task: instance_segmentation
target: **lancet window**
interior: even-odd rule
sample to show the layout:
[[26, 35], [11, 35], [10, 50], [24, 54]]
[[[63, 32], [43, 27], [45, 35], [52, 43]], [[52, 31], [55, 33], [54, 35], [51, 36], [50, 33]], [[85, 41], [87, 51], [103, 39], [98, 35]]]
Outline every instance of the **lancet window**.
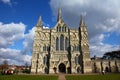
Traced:
[[62, 34], [60, 37], [60, 50], [64, 50], [64, 36]]
[[56, 51], [60, 50], [59, 49], [59, 40], [57, 36], [56, 41]]

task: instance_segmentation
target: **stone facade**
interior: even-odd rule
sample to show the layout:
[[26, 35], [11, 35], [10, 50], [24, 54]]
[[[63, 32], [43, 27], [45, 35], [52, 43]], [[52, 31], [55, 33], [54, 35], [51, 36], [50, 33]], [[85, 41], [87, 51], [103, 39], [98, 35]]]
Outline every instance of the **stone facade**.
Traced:
[[56, 25], [51, 29], [44, 29], [42, 25], [42, 18], [40, 17], [36, 26], [35, 34], [34, 39], [33, 48], [32, 63], [31, 72], [34, 73], [87, 73], [92, 71], [91, 66], [91, 62], [89, 52], [89, 46], [87, 36], [88, 36], [86, 26], [81, 16], [80, 27], [79, 25], [78, 29], [70, 29], [63, 20], [62, 17], [61, 13], [61, 9], [59, 9], [58, 12], [58, 17]]
[[120, 72], [120, 60], [107, 60], [99, 58], [94, 58], [90, 61], [92, 61], [92, 72], [95, 73], [99, 73], [103, 71], [108, 72]]
[[[85, 24], [81, 16], [80, 24], [78, 28], [79, 29], [70, 29], [63, 20], [62, 18], [61, 9], [59, 9], [58, 12], [58, 17], [56, 25], [51, 29], [47, 29], [43, 28], [42, 22], [42, 18], [40, 17], [36, 26], [34, 38], [33, 48], [32, 61], [31, 69], [31, 73], [39, 73], [37, 74], [46, 73], [88, 73], [95, 72], [95, 64], [99, 67], [101, 63], [102, 62], [97, 62], [93, 60], [91, 62], [89, 49], [88, 36], [87, 29]], [[102, 70], [100, 69], [97, 68], [98, 71]]]

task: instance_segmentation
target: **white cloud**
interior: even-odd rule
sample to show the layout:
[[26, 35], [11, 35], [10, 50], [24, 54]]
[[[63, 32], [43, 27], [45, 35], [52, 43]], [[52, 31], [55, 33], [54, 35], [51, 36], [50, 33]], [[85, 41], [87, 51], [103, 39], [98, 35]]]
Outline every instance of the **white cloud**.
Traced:
[[43, 29], [49, 29], [49, 27], [45, 26], [43, 26]]
[[105, 43], [103, 43], [103, 39], [104, 41], [105, 37], [109, 37], [109, 35], [101, 34], [99, 35], [98, 35], [94, 37], [90, 40], [90, 50], [91, 56], [92, 58], [95, 54], [96, 55], [100, 57], [102, 57], [104, 53], [116, 50], [119, 50], [119, 45], [113, 45]]
[[101, 35], [98, 35], [94, 37], [91, 39], [90, 38], [90, 43], [95, 45], [100, 44], [102, 45], [103, 44], [102, 41], [104, 40], [105, 36], [104, 34], [99, 34]]
[[[82, 14], [85, 15], [85, 20], [88, 25], [88, 28], [97, 29], [95, 28], [96, 26], [94, 25], [97, 25], [98, 28], [100, 23], [101, 24], [107, 26], [108, 29], [110, 27], [105, 24], [109, 24], [112, 22], [107, 22], [107, 20], [116, 19], [114, 20], [118, 22], [119, 22], [120, 14], [119, 7], [120, 9], [120, 1], [118, 0], [96, 0], [98, 1], [94, 0], [62, 0], [58, 1], [54, 0], [51, 0], [50, 3], [52, 10], [54, 15], [57, 16], [57, 11], [59, 6], [63, 7], [62, 8], [62, 12], [64, 20], [64, 21], [68, 23], [68, 25], [73, 26], [74, 26], [78, 27], [79, 25], [80, 17], [78, 17]], [[103, 30], [106, 31], [107, 31], [107, 29]], [[115, 25], [110, 26], [112, 27]], [[101, 34], [103, 32], [102, 30]], [[115, 23], [117, 22], [113, 22]], [[77, 22], [74, 22], [75, 21]]]
[[91, 44], [90, 48], [91, 52], [89, 53], [91, 53], [91, 57], [94, 57], [92, 56], [96, 55], [100, 57], [102, 57], [104, 53], [113, 51], [118, 50], [119, 50], [119, 45], [115, 45], [105, 44], [99, 44], [97, 45]]
[[[15, 23], [3, 24], [1, 21], [0, 23], [0, 63], [1, 63], [5, 60], [6, 60], [10, 63], [8, 64], [14, 64], [23, 65], [27, 62], [29, 64], [31, 64], [31, 55], [25, 54], [24, 53], [24, 52], [27, 48], [28, 50], [27, 49], [26, 53], [30, 51], [31, 49], [30, 47], [32, 47], [32, 43], [31, 42], [33, 41], [33, 37], [32, 37], [34, 34], [33, 35], [34, 31], [34, 27], [32, 30], [30, 30], [28, 34], [23, 33], [25, 32], [26, 25], [22, 23]], [[21, 39], [25, 39], [25, 40], [27, 44], [27, 45], [28, 46], [24, 45], [24, 49], [22, 50], [18, 49], [18, 50], [14, 47], [16, 49], [11, 48], [7, 48], [13, 45], [17, 45], [15, 44], [14, 43], [20, 40], [23, 40]], [[21, 43], [22, 45], [22, 42]], [[29, 49], [30, 48], [30, 50]]]
[[1, 39], [0, 44], [0, 48], [3, 47], [7, 47], [14, 44], [14, 42], [23, 38], [24, 38], [24, 34], [26, 25], [25, 25], [22, 23], [15, 23], [3, 24], [1, 21], [0, 23], [0, 41]]
[[34, 37], [35, 27], [33, 27], [30, 31], [29, 29], [29, 33], [25, 34], [25, 39], [23, 43], [24, 47], [24, 53], [26, 54], [30, 52], [32, 52], [33, 45], [33, 41]]
[[0, 52], [1, 58], [0, 63], [1, 63], [5, 60], [7, 60], [9, 64], [14, 64], [23, 65], [27, 62], [29, 65], [31, 62], [31, 56], [26, 54], [22, 54], [21, 51], [21, 50], [12, 49], [8, 48], [0, 48]]
[[[111, 36], [110, 32], [111, 33], [113, 32], [117, 34], [118, 35], [120, 35], [120, 9], [119, 11], [120, 5], [120, 0], [58, 0], [60, 1], [55, 0], [51, 0], [50, 3], [51, 8], [55, 17], [57, 16], [57, 13], [59, 6], [62, 8], [62, 15], [64, 20], [70, 27], [75, 26], [75, 27], [79, 27], [80, 17], [81, 13], [84, 17], [84, 19], [86, 23], [88, 29], [90, 46], [91, 55], [96, 54], [98, 56], [99, 56], [103, 55], [106, 51], [110, 51], [118, 49], [118, 45], [120, 45], [120, 44], [116, 45], [112, 44], [104, 43], [105, 38]], [[118, 40], [116, 39], [116, 41], [120, 41]], [[108, 34], [105, 34], [106, 33]]]
[[120, 17], [118, 18], [116, 18], [112, 19], [114, 18], [108, 19], [106, 20], [106, 24], [108, 27], [108, 31], [111, 32], [115, 32], [119, 34], [120, 34]]
[[5, 4], [12, 5], [11, 0], [0, 0]]

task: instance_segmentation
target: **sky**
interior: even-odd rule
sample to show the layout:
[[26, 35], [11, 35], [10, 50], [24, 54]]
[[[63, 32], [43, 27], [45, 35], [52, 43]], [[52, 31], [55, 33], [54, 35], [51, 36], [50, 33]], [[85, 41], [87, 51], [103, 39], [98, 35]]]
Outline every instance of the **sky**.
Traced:
[[4, 60], [7, 60], [9, 64], [13, 64], [22, 65], [27, 64], [25, 63], [31, 64], [32, 50], [33, 41], [34, 37], [34, 33], [35, 27], [39, 18], [39, 16], [42, 16], [43, 26], [47, 27], [52, 28], [54, 27], [57, 21], [57, 17], [58, 9], [60, 6], [62, 10], [62, 16], [65, 23], [71, 28], [78, 28], [79, 26], [80, 19], [80, 15], [83, 15], [83, 18], [87, 26], [88, 32], [88, 37], [90, 48], [90, 56], [92, 57], [95, 55], [99, 57], [102, 57], [105, 52], [113, 51], [116, 50], [120, 50], [120, 0], [28, 0], [0, 0], [0, 63], [1, 65]]

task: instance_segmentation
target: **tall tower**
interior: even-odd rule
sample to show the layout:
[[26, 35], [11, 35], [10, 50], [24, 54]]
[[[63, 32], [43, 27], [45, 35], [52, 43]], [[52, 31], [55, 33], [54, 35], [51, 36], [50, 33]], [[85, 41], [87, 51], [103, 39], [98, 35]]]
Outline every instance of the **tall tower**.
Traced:
[[79, 35], [80, 41], [80, 53], [83, 53], [81, 54], [82, 58], [81, 56], [82, 60], [82, 71], [83, 73], [87, 73], [92, 72], [91, 65], [90, 55], [89, 48], [88, 38], [88, 34], [86, 26], [83, 20], [82, 15], [81, 17], [79, 29], [79, 33], [80, 37]]
[[42, 17], [40, 16], [35, 29], [34, 41], [33, 46], [32, 60], [32, 63], [31, 72], [33, 72], [37, 73], [38, 71], [38, 70], [39, 64], [38, 66], [39, 61], [40, 49], [41, 45], [40, 47], [40, 40], [39, 42], [40, 38], [40, 34], [42, 30]]
[[48, 29], [44, 29], [42, 23], [42, 17], [40, 16], [35, 29], [34, 41], [33, 46], [32, 60], [32, 64], [31, 71], [33, 73], [44, 73], [42, 72], [47, 73], [48, 73], [49, 70], [47, 69], [49, 68], [47, 62], [48, 64], [48, 53], [49, 55], [48, 51], [49, 53], [50, 39], [50, 30]]

